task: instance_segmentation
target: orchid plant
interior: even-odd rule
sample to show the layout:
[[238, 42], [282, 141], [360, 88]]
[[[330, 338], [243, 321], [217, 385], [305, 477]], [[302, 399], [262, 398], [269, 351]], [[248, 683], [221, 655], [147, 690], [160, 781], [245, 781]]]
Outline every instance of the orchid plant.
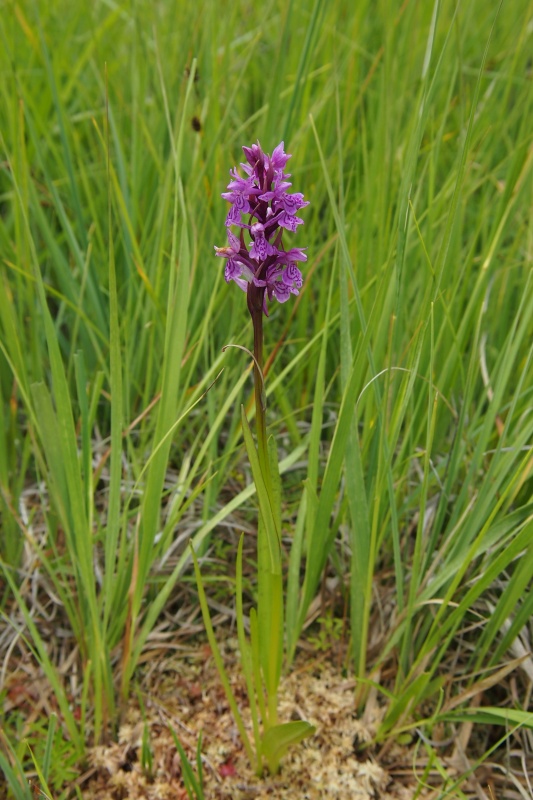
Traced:
[[254, 376], [257, 448], [243, 407], [241, 411], [244, 438], [259, 502], [259, 520], [257, 541], [258, 593], [257, 611], [253, 608], [250, 614], [250, 642], [246, 639], [242, 598], [242, 566], [243, 536], [240, 540], [237, 558], [237, 624], [241, 659], [251, 710], [255, 751], [250, 742], [223, 666], [210, 620], [197, 559], [193, 556], [204, 622], [225, 690], [250, 760], [260, 775], [266, 763], [271, 773], [278, 771], [280, 759], [290, 746], [313, 733], [315, 727], [304, 721], [278, 722], [278, 690], [283, 659], [284, 635], [283, 589], [281, 555], [281, 492], [276, 447], [273, 438], [268, 439], [266, 427], [266, 399], [263, 370], [263, 318], [268, 315], [268, 303], [275, 301], [283, 303], [300, 291], [303, 281], [298, 262], [306, 262], [305, 248], [284, 249], [283, 237], [286, 230], [293, 234], [303, 222], [297, 212], [309, 204], [300, 193], [288, 193], [290, 176], [284, 169], [290, 157], [282, 141], [270, 155], [263, 152], [259, 143], [243, 148], [246, 163], [241, 163], [245, 178], [235, 168], [230, 171], [231, 180], [222, 197], [230, 202], [226, 223], [228, 245], [215, 248], [216, 255], [226, 259], [225, 278], [228, 283], [232, 281], [245, 292], [254, 330]]

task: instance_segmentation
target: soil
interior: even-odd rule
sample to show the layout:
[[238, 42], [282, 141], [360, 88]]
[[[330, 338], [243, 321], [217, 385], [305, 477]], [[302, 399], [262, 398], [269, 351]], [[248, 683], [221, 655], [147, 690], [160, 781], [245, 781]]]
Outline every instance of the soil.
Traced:
[[[78, 782], [85, 800], [118, 800], [147, 798], [154, 800], [187, 800], [180, 759], [170, 729], [174, 730], [196, 771], [196, 745], [201, 732], [204, 794], [210, 800], [271, 800], [293, 798], [300, 800], [338, 799], [377, 800], [410, 800], [418, 787], [420, 799], [431, 795], [421, 791], [413, 767], [413, 755], [405, 748], [400, 754], [388, 751], [386, 767], [365, 749], [374, 732], [381, 711], [376, 703], [367, 700], [364, 718], [359, 718], [355, 706], [355, 680], [342, 677], [342, 670], [335, 669], [328, 660], [302, 654], [290, 674], [282, 678], [279, 697], [279, 721], [304, 719], [317, 727], [314, 735], [293, 747], [284, 758], [279, 775], [257, 777], [249, 763], [208, 647], [204, 646], [198, 657], [185, 661], [182, 657], [173, 663], [167, 659], [153, 665], [149, 677], [155, 691], [143, 689], [142, 710], [137, 702], [126, 710], [116, 743], [94, 748], [91, 754], [91, 768]], [[226, 642], [232, 687], [246, 722], [247, 701], [236, 658], [234, 642]], [[143, 769], [143, 735], [151, 750], [151, 771], [145, 756]]]

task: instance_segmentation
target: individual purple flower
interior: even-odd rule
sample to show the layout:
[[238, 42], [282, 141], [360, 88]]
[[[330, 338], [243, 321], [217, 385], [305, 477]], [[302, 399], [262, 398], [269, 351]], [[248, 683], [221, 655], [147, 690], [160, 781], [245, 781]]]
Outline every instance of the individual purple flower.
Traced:
[[[286, 189], [293, 184], [289, 182], [281, 179], [282, 172], [276, 176], [274, 180], [274, 189], [258, 195], [260, 200], [282, 202], [286, 196]], [[273, 203], [274, 206], [277, 203]]]
[[290, 289], [285, 284], [280, 282], [277, 282], [272, 284], [267, 287], [267, 292], [270, 300], [274, 297], [281, 303], [285, 302], [289, 299], [290, 295]]
[[[280, 302], [284, 302], [289, 298], [290, 294], [299, 295], [299, 290], [303, 284], [303, 278], [300, 270], [294, 262], [294, 257], [291, 257], [288, 252], [283, 252], [267, 270], [265, 283], [268, 298], [276, 297]], [[306, 260], [306, 257], [300, 249], [297, 253], [299, 260]], [[282, 257], [287, 255], [287, 259]]]
[[[236, 167], [230, 171], [231, 180], [222, 196], [231, 203], [226, 219], [228, 246], [215, 249], [216, 255], [228, 259], [225, 270], [225, 281], [234, 281], [242, 289], [247, 292], [248, 306], [251, 312], [267, 311], [266, 301], [276, 299], [280, 302], [286, 302], [292, 294], [298, 295], [303, 283], [302, 274], [295, 262], [307, 260], [303, 248], [283, 249], [283, 230], [294, 233], [304, 221], [296, 213], [309, 204], [301, 193], [288, 193], [287, 189], [293, 185], [286, 179], [291, 176], [283, 171], [291, 155], [286, 153], [282, 141], [274, 150], [271, 155], [264, 153], [259, 143], [243, 148], [246, 163], [240, 165], [246, 177], [242, 177]], [[229, 229], [233, 226], [240, 227], [240, 239]]]
[[277, 220], [279, 225], [291, 231], [292, 232], [296, 232], [297, 226], [305, 223], [302, 219], [294, 215], [290, 214], [285, 211], [282, 211]]
[[232, 258], [240, 252], [241, 244], [239, 238], [234, 235], [229, 229], [227, 233], [229, 243], [229, 247], [219, 248], [215, 246], [216, 256]]
[[278, 252], [276, 247], [268, 242], [265, 235], [265, 226], [258, 222], [251, 226], [250, 232], [253, 237], [253, 243], [250, 252], [250, 256], [255, 260], [259, 262], [264, 262], [268, 256], [274, 255]]
[[253, 279], [253, 274], [250, 269], [241, 263], [237, 262], [234, 258], [228, 260], [225, 269], [224, 276], [227, 283], [234, 281], [242, 290], [246, 292], [250, 283]]
[[243, 146], [242, 148], [246, 158], [248, 161], [251, 168], [254, 169], [259, 163], [264, 164], [264, 155], [261, 148], [259, 141], [257, 144], [253, 144], [250, 148]]
[[298, 210], [310, 204], [309, 202], [304, 200], [303, 194], [299, 193], [289, 194], [285, 193], [283, 197], [276, 203], [276, 207], [280, 206], [288, 215], [295, 215]]
[[278, 170], [282, 170], [285, 166], [287, 162], [292, 156], [284, 152], [284, 142], [281, 142], [273, 151], [271, 159], [271, 163], [274, 169]]
[[302, 262], [307, 260], [307, 256], [302, 248], [293, 248], [287, 251], [283, 251], [279, 253], [276, 259], [276, 263], [279, 264], [289, 265], [291, 263], [295, 261], [302, 261]]
[[301, 271], [297, 268], [295, 264], [289, 264], [286, 269], [282, 273], [282, 282], [295, 294], [297, 294], [303, 283]]

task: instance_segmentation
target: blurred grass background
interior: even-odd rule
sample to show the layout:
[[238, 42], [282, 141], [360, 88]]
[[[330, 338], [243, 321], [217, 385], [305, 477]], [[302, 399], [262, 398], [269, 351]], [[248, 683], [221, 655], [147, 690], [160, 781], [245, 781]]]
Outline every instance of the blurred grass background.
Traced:
[[[532, 443], [532, 64], [533, 3], [524, 0], [445, 2], [236, 2], [101, 2], [72, 4], [4, 2], [0, 22], [0, 281], [0, 552], [3, 575], [2, 692], [7, 698], [21, 657], [31, 653], [57, 698], [60, 722], [76, 759], [112, 727], [155, 623], [184, 580], [189, 538], [210, 555], [233, 513], [246, 526], [251, 495], [238, 423], [240, 403], [251, 404], [252, 386], [244, 355], [220, 349], [229, 342], [251, 347], [252, 334], [242, 293], [226, 284], [212, 245], [224, 245], [226, 204], [220, 197], [243, 146], [259, 140], [268, 153], [284, 139], [294, 188], [311, 201], [296, 244], [309, 247], [304, 287], [296, 302], [272, 308], [266, 327], [270, 431], [275, 435], [282, 463], [287, 564], [287, 642], [292, 655], [325, 574], [339, 578], [334, 607], [350, 608], [349, 667], [360, 678], [358, 703], [364, 706], [366, 679], [380, 683], [390, 708], [378, 736], [382, 742], [439, 707], [446, 723], [475, 692], [471, 688], [508, 662], [526, 684], [533, 665], [512, 662], [529, 650], [533, 562]], [[22, 741], [30, 732], [16, 708], [3, 717], [2, 764], [13, 792], [28, 756]], [[51, 608], [76, 643], [77, 695], [62, 673]], [[502, 704], [527, 713], [529, 690], [520, 709], [505, 692]]]

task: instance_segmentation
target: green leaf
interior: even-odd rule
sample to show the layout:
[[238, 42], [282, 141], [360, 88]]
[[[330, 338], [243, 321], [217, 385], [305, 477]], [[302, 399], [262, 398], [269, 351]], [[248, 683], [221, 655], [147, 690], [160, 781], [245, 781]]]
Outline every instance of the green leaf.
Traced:
[[[190, 762], [181, 743], [178, 738], [172, 726], [168, 726], [179, 754], [182, 767], [182, 774], [183, 780], [188, 796], [192, 800], [203, 800], [204, 796], [200, 771], [198, 780], [195, 775]], [[200, 735], [197, 747], [197, 760], [199, 757], [201, 742], [201, 733]], [[197, 763], [201, 768], [201, 759]]]
[[253, 764], [255, 760], [252, 747], [247, 733], [233, 692], [231, 686], [217, 642], [211, 621], [200, 569], [198, 562], [192, 543], [190, 543], [190, 551], [192, 556], [200, 604], [205, 628], [207, 636], [219, 675], [232, 713], [238, 729], [250, 763]]
[[265, 525], [272, 573], [281, 575], [280, 538], [280, 533], [276, 524], [275, 514], [273, 510], [276, 506], [275, 499], [270, 497], [266, 485], [260, 466], [259, 459], [250, 428], [243, 406], [241, 406], [241, 414], [242, 426], [246, 448], [259, 501], [260, 512]]
[[287, 723], [283, 723], [272, 727], [263, 735], [263, 751], [270, 769], [271, 773], [276, 773], [279, 767], [279, 762], [291, 746], [295, 745], [315, 733], [316, 727], [305, 721], [292, 721]]
[[457, 722], [461, 721], [474, 723], [480, 725], [499, 725], [508, 726], [509, 724], [524, 727], [533, 731], [533, 712], [525, 711], [514, 708], [501, 708], [490, 706], [485, 707], [472, 708], [455, 711], [439, 715], [439, 720]]
[[[242, 569], [244, 534], [241, 534], [237, 551], [236, 568], [236, 585], [235, 589], [236, 599], [236, 611], [237, 631], [240, 651], [241, 665], [245, 679], [252, 720], [252, 724], [256, 750], [256, 771], [261, 772], [261, 743], [259, 729], [259, 723], [258, 704], [262, 716], [264, 716], [264, 706], [262, 702], [262, 688], [259, 680], [259, 686], [255, 686], [255, 677], [258, 670], [254, 669], [253, 659], [250, 646], [246, 638], [244, 624], [243, 592]], [[252, 623], [252, 613], [250, 617], [251, 637], [256, 635], [255, 627]]]
[[[269, 724], [277, 724], [277, 693], [281, 672], [284, 635], [283, 584], [282, 575], [272, 571], [268, 536], [265, 529], [262, 515], [260, 514], [258, 534], [258, 574], [257, 578], [258, 588], [258, 631], [261, 665], [268, 699], [269, 717]], [[268, 443], [272, 491], [271, 504], [276, 520], [277, 528], [281, 530], [281, 484], [277, 459], [276, 444], [274, 438], [270, 436]]]

